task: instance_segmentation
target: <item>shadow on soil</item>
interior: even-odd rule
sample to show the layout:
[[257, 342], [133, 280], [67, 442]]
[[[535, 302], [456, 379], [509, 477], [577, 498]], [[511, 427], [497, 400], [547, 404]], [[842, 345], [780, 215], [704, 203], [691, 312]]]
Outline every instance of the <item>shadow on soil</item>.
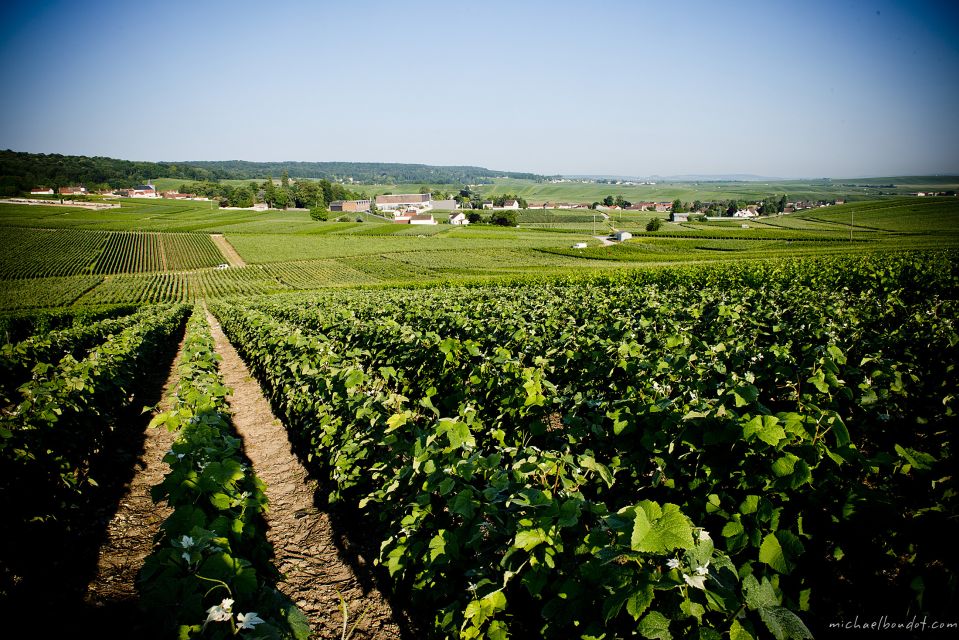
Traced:
[[136, 390], [128, 409], [114, 419], [117, 427], [108, 437], [104, 449], [106, 453], [93, 462], [89, 476], [97, 480], [97, 486], [87, 493], [85, 500], [59, 521], [39, 524], [26, 522], [18, 539], [0, 543], [0, 618], [3, 622], [3, 636], [10, 638], [96, 637], [100, 639], [153, 637], [143, 622], [135, 598], [93, 604], [85, 601], [87, 587], [97, 574], [100, 547], [106, 542], [109, 524], [138, 469], [143, 465], [144, 444], [151, 414], [140, 414], [141, 407], [156, 405], [160, 400], [163, 385], [182, 333], [182, 328], [171, 339], [169, 348], [154, 368], [144, 376], [142, 388]]

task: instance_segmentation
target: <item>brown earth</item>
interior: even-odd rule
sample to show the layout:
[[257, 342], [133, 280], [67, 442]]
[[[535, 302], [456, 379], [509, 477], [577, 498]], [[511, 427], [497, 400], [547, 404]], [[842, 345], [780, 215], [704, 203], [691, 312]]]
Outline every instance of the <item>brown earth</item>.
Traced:
[[229, 241], [221, 234], [211, 234], [211, 239], [221, 252], [230, 265], [239, 267], [246, 266], [246, 263]]
[[401, 616], [395, 612], [364, 570], [366, 563], [362, 553], [350, 548], [347, 542], [335, 535], [329, 515], [315, 507], [316, 482], [311, 479], [292, 451], [286, 430], [273, 413], [259, 386], [224, 334], [216, 319], [208, 315], [217, 350], [222, 358], [220, 369], [225, 384], [233, 389], [233, 395], [228, 398], [235, 428], [244, 441], [245, 452], [258, 476], [266, 485], [269, 508], [266, 519], [269, 526], [268, 537], [275, 550], [275, 564], [285, 578], [277, 587], [301, 608], [309, 619], [314, 632], [320, 638], [341, 637], [344, 621], [340, 609], [340, 595], [345, 600], [348, 610], [348, 626], [357, 625], [353, 638], [382, 639], [401, 637]]
[[[96, 576], [88, 588], [84, 602], [93, 607], [115, 606], [120, 602], [135, 602], [138, 598], [135, 582], [137, 573], [152, 550], [154, 538], [161, 523], [173, 512], [167, 505], [155, 505], [150, 494], [151, 488], [162, 481], [169, 468], [162, 459], [173, 443], [175, 434], [161, 428], [146, 428], [143, 453], [137, 462], [136, 472], [107, 527], [107, 540], [100, 549]], [[159, 411], [169, 410], [172, 405], [172, 396], [179, 380], [177, 369], [182, 355], [183, 341], [181, 341], [173, 364], [163, 387]]]

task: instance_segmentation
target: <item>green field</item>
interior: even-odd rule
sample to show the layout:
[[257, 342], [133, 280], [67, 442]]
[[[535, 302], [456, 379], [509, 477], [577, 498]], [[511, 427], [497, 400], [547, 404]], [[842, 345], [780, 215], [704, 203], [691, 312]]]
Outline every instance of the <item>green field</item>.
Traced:
[[[476, 225], [405, 226], [379, 222], [315, 222], [303, 211], [237, 211], [214, 209], [207, 202], [121, 201], [121, 209], [95, 211], [55, 207], [0, 204], [0, 310], [79, 305], [186, 301], [237, 295], [358, 286], [378, 286], [458, 280], [560, 275], [580, 270], [599, 271], [675, 263], [766, 259], [783, 257], [951, 247], [959, 245], [959, 199], [918, 197], [845, 204], [750, 221], [728, 220], [710, 222], [664, 223], [658, 232], [645, 232], [646, 222], [666, 214], [647, 212], [612, 212], [608, 219], [592, 212], [561, 210], [521, 210], [516, 228]], [[228, 261], [209, 238], [212, 233], [223, 233], [248, 266], [215, 269]], [[606, 236], [615, 229], [629, 230], [635, 238], [606, 248], [592, 235]], [[587, 243], [587, 249], [572, 249], [573, 243]]]
[[[732, 199], [755, 200], [786, 194], [790, 199], [809, 200], [831, 200], [842, 197], [852, 201], [862, 201], [888, 196], [901, 196], [930, 191], [959, 191], [959, 176], [909, 176], [872, 178], [762, 181], [661, 181], [651, 185], [621, 185], [579, 181], [556, 183], [499, 178], [487, 185], [477, 185], [472, 188], [485, 197], [514, 194], [532, 203], [553, 202], [572, 202], [589, 203], [602, 200], [607, 195], [621, 195], [630, 202], [647, 201], [671, 201], [678, 198], [688, 202]], [[349, 185], [352, 189], [373, 196], [386, 193], [418, 193], [423, 186], [435, 191], [456, 193], [463, 185], [411, 183], [407, 184], [365, 184]], [[161, 189], [175, 189], [184, 183], [181, 179], [161, 179], [153, 181]], [[223, 184], [238, 186], [264, 180], [223, 180]]]
[[[244, 608], [285, 620], [268, 584], [253, 589], [252, 559], [271, 577], [271, 553], [227, 554], [222, 545], [261, 535], [242, 523], [265, 504], [230, 469], [252, 473], [239, 438], [212, 434], [214, 406], [227, 419], [226, 389], [216, 370], [223, 351], [206, 325], [211, 313], [259, 383], [318, 487], [314, 498], [357, 518], [384, 588], [429, 637], [637, 637], [706, 637], [810, 637], [866, 598], [878, 606], [945, 607], [955, 600], [956, 485], [949, 474], [956, 380], [959, 199], [914, 197], [850, 203], [761, 219], [671, 223], [647, 233], [650, 212], [522, 211], [515, 228], [484, 225], [418, 227], [379, 222], [317, 222], [301, 211], [227, 211], [196, 203], [126, 202], [110, 212], [0, 204], [0, 324], [7, 342], [0, 351], [2, 550], [0, 591], [42, 602], [54, 576], [76, 580], [56, 550], [71, 549], [114, 450], [109, 437], [146, 404], [137, 388], [156, 384], [144, 371], [164, 372], [182, 338], [176, 408], [155, 424], [177, 423], [197, 440], [177, 440], [164, 459], [174, 470], [150, 494], [167, 491], [179, 512], [168, 519], [139, 582], [142, 605], [199, 626], [223, 594], [209, 592], [207, 566], [244, 599]], [[176, 600], [181, 589], [194, 589], [192, 610]], [[635, 233], [623, 243], [605, 240], [617, 228]], [[211, 461], [213, 441], [232, 462]]]

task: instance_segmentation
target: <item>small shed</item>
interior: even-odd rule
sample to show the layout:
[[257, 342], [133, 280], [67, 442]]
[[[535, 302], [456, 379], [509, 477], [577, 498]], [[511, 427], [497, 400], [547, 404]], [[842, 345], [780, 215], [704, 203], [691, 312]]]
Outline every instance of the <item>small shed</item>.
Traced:
[[583, 242], [580, 242], [573, 245], [572, 244], [572, 248], [577, 249], [582, 249], [587, 248], [587, 243]]
[[621, 242], [632, 238], [632, 234], [627, 231], [617, 231], [613, 236], [615, 240]]

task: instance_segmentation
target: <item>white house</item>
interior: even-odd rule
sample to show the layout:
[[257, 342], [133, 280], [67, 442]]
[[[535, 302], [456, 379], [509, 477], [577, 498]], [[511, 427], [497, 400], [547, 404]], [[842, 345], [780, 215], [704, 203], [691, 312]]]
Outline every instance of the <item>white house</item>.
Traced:
[[454, 225], [465, 226], [469, 224], [469, 221], [465, 213], [459, 212], [458, 213], [454, 213], [449, 216], [449, 224]]
[[138, 198], [157, 198], [158, 196], [155, 188], [151, 185], [139, 185], [128, 191], [129, 197]]
[[37, 188], [31, 189], [31, 195], [53, 195], [55, 191], [51, 188], [47, 187], [39, 187]]
[[757, 214], [755, 210], [747, 209], [737, 210], [733, 215], [733, 217], [740, 218], [750, 218], [757, 217]]
[[627, 231], [617, 231], [614, 235], [614, 240], [621, 242], [632, 238], [632, 234]]
[[414, 225], [436, 225], [437, 221], [433, 218], [432, 214], [426, 213], [421, 214], [416, 214], [411, 216], [409, 220], [409, 224]]
[[87, 192], [86, 188], [82, 186], [78, 186], [74, 187], [62, 187], [58, 190], [60, 195], [85, 195]]
[[503, 206], [492, 206], [491, 208], [495, 210], [519, 210], [520, 206], [517, 200], [508, 199], [510, 200], [504, 200]]

